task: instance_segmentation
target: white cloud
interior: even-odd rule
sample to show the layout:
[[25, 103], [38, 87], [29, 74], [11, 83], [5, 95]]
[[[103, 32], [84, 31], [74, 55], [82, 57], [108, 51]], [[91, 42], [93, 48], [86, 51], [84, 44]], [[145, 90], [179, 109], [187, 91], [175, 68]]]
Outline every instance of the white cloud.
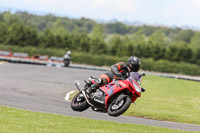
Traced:
[[120, 10], [121, 11], [129, 11], [133, 9], [134, 7], [134, 1], [130, 0], [108, 0], [110, 1], [106, 0], [87, 0], [91, 2], [93, 6], [101, 8], [106, 7], [110, 7], [112, 9], [113, 7]]
[[135, 5], [133, 1], [131, 0], [123, 0], [117, 3], [118, 12], [119, 11], [130, 12], [134, 10]]
[[199, 8], [200, 8], [200, 0], [189, 0], [189, 1], [194, 7]]
[[[134, 8], [134, 1], [130, 0], [86, 0], [87, 2], [85, 3], [90, 3], [91, 5], [90, 9], [91, 7], [94, 11], [101, 12], [103, 13], [101, 14], [107, 13], [111, 15], [114, 14], [112, 15], [119, 13], [126, 13], [131, 12]], [[85, 5], [82, 7], [86, 6], [88, 5]]]
[[92, 2], [93, 6], [98, 7], [102, 7], [106, 5], [107, 4], [107, 0], [93, 0]]

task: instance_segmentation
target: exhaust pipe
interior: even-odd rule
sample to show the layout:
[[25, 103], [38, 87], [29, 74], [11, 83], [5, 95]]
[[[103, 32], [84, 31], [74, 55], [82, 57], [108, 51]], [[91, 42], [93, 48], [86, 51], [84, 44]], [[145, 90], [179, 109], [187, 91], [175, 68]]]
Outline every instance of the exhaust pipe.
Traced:
[[84, 90], [85, 89], [80, 89], [80, 85], [79, 80], [78, 82], [76, 79], [75, 84], [77, 88], [84, 96], [88, 104], [92, 107], [94, 107], [94, 105], [90, 103], [88, 99]]
[[77, 80], [76, 79], [75, 84], [76, 86], [79, 91], [81, 91], [80, 87], [78, 86], [80, 86], [80, 82]]

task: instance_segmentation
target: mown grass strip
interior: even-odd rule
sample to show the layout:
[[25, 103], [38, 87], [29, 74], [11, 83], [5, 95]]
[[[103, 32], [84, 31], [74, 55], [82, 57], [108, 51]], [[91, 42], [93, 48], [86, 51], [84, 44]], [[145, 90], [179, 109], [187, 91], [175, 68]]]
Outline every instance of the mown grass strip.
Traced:
[[132, 105], [129, 109], [125, 114], [125, 115], [132, 116], [137, 116], [151, 119], [162, 120], [172, 121], [176, 122], [187, 123], [197, 124], [200, 125], [200, 82], [190, 81], [160, 77], [152, 76], [147, 76], [143, 78], [142, 86], [147, 89], [146, 90], [138, 100], [137, 98], [136, 104], [138, 105]]
[[34, 133], [53, 133], [57, 132], [72, 133], [134, 133], [132, 132], [139, 133], [176, 133], [187, 133], [184, 131], [176, 130], [164, 128], [148, 126], [131, 124], [121, 123], [106, 121], [87, 119], [88, 118], [72, 117], [54, 114], [42, 113], [28, 111], [24, 110], [5, 107], [0, 107], [0, 132], [7, 133], [13, 133], [18, 132], [25, 133], [23, 132]]

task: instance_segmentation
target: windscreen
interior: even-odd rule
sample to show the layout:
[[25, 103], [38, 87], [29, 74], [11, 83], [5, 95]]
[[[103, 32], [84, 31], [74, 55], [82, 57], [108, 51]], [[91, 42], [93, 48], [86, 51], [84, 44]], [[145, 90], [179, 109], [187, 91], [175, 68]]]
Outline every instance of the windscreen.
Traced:
[[130, 74], [130, 78], [134, 79], [137, 83], [141, 84], [141, 78], [139, 73], [135, 72], [131, 72]]

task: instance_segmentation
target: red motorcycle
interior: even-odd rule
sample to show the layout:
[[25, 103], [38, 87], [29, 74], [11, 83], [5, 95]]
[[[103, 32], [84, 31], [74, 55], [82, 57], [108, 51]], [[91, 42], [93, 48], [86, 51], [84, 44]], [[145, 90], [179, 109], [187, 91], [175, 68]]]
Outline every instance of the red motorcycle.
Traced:
[[89, 94], [87, 94], [87, 89], [93, 84], [94, 84], [97, 79], [92, 77], [90, 77], [86, 82], [85, 80], [85, 85], [82, 90], [78, 81], [74, 82], [79, 91], [80, 92], [73, 97], [71, 104], [71, 108], [75, 111], [83, 111], [89, 108], [90, 107], [95, 111], [106, 112], [111, 116], [118, 116], [122, 114], [129, 108], [130, 104], [134, 102], [137, 98], [141, 96], [141, 92], [145, 92], [145, 89], [141, 87], [141, 80], [142, 76], [145, 76], [145, 73], [141, 74], [135, 72], [129, 73], [128, 74], [128, 78], [124, 79], [120, 79], [114, 80], [110, 83], [99, 88]]

